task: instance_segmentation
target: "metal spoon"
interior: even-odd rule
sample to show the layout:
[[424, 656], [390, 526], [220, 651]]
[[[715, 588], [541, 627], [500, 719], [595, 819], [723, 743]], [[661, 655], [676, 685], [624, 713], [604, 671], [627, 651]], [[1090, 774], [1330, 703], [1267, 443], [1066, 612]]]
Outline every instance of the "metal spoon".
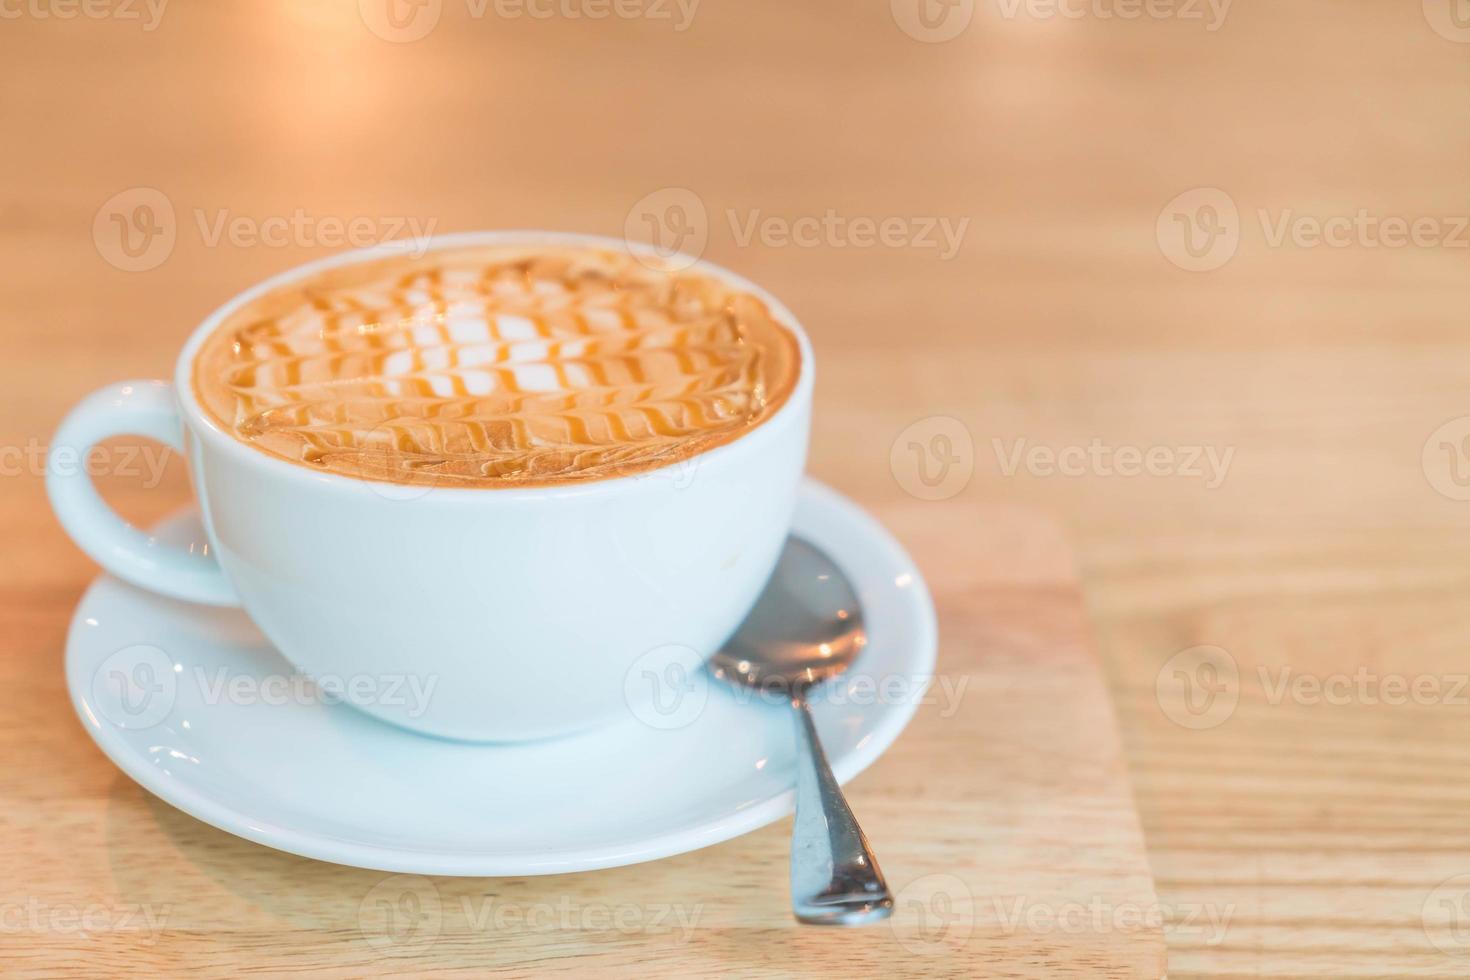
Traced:
[[830, 558], [809, 543], [793, 537], [788, 540], [771, 579], [749, 615], [721, 651], [712, 656], [708, 669], [723, 680], [787, 698], [797, 714], [798, 746], [795, 825], [791, 861], [791, 893], [794, 913], [800, 922], [818, 924], [856, 925], [889, 917], [894, 903], [868, 842], [845, 799], [822, 750], [806, 696], [810, 689], [844, 672], [865, 645], [862, 610], [850, 582]]

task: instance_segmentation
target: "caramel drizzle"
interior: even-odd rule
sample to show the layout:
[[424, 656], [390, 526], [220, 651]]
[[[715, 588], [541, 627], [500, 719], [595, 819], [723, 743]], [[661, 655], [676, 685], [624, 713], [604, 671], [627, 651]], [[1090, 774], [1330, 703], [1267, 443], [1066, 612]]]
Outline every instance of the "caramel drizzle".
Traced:
[[655, 272], [616, 252], [573, 251], [488, 257], [482, 253], [433, 253], [420, 263], [402, 259], [361, 270], [353, 283], [316, 281], [283, 298], [275, 293], [215, 331], [196, 362], [196, 387], [203, 400], [240, 439], [276, 455], [337, 473], [403, 482], [470, 486], [594, 479], [661, 465], [730, 438], [774, 410], [769, 374], [778, 373], [782, 400], [794, 374], [794, 343], [759, 301], [710, 278]]

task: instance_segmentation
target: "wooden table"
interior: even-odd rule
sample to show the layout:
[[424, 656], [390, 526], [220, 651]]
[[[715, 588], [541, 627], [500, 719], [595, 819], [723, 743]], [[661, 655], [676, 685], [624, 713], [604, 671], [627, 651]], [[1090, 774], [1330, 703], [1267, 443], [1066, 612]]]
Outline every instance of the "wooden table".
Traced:
[[[1470, 395], [1461, 379], [1470, 259], [1470, 25], [1444, 0], [1390, 4], [1136, 4], [1121, 0], [936, 5], [761, 2], [627, 5], [599, 20], [596, 0], [527, 7], [442, 0], [390, 20], [372, 3], [255, 1], [165, 6], [36, 0], [1, 7], [0, 324], [4, 339], [0, 516], [6, 535], [0, 620], [12, 671], [32, 678], [37, 697], [10, 701], [3, 725], [5, 850], [18, 855], [70, 817], [43, 806], [57, 780], [95, 778], [96, 752], [75, 730], [58, 742], [27, 738], [63, 701], [58, 657], [69, 612], [94, 569], [50, 520], [33, 461], [67, 405], [106, 380], [164, 375], [181, 337], [218, 301], [261, 277], [354, 240], [425, 228], [538, 227], [673, 235], [770, 286], [805, 318], [822, 361], [811, 470], [879, 512], [937, 494], [978, 507], [1040, 506], [1068, 522], [1105, 661], [1160, 901], [1231, 912], [1226, 933], [1167, 927], [1171, 975], [1464, 975], [1470, 942], [1450, 926], [1470, 908], [1470, 843], [1466, 842], [1470, 511], [1464, 484]], [[109, 477], [110, 497], [140, 522], [172, 510], [188, 493], [176, 467], [158, 487], [144, 475]], [[24, 937], [0, 933], [0, 954], [40, 967]], [[955, 555], [995, 540], [956, 523]], [[260, 911], [299, 924], [316, 912], [293, 905]], [[679, 972], [675, 959], [641, 964], [648, 975]], [[204, 951], [227, 940], [200, 931]]]

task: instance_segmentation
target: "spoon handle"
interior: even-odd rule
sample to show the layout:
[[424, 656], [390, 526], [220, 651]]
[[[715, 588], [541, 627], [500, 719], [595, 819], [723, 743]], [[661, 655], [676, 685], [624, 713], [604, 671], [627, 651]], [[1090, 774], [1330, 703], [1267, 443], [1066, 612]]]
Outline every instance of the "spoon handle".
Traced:
[[812, 924], [856, 925], [888, 918], [894, 906], [886, 882], [866, 838], [845, 799], [821, 746], [809, 705], [803, 695], [792, 700], [797, 715], [798, 745], [795, 824], [791, 860], [791, 889], [794, 914], [799, 921]]

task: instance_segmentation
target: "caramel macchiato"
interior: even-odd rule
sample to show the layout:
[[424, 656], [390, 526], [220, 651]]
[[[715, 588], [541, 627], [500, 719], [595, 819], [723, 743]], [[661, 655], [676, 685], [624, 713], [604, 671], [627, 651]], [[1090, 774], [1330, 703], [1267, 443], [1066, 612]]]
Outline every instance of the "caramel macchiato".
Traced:
[[697, 269], [663, 272], [617, 250], [554, 245], [457, 247], [336, 267], [267, 292], [234, 311], [206, 338], [192, 365], [196, 398], [219, 427], [264, 453], [324, 472], [390, 482], [478, 488], [537, 486], [629, 475], [668, 465], [735, 439], [772, 416], [790, 396], [801, 367], [796, 339], [761, 300]]

